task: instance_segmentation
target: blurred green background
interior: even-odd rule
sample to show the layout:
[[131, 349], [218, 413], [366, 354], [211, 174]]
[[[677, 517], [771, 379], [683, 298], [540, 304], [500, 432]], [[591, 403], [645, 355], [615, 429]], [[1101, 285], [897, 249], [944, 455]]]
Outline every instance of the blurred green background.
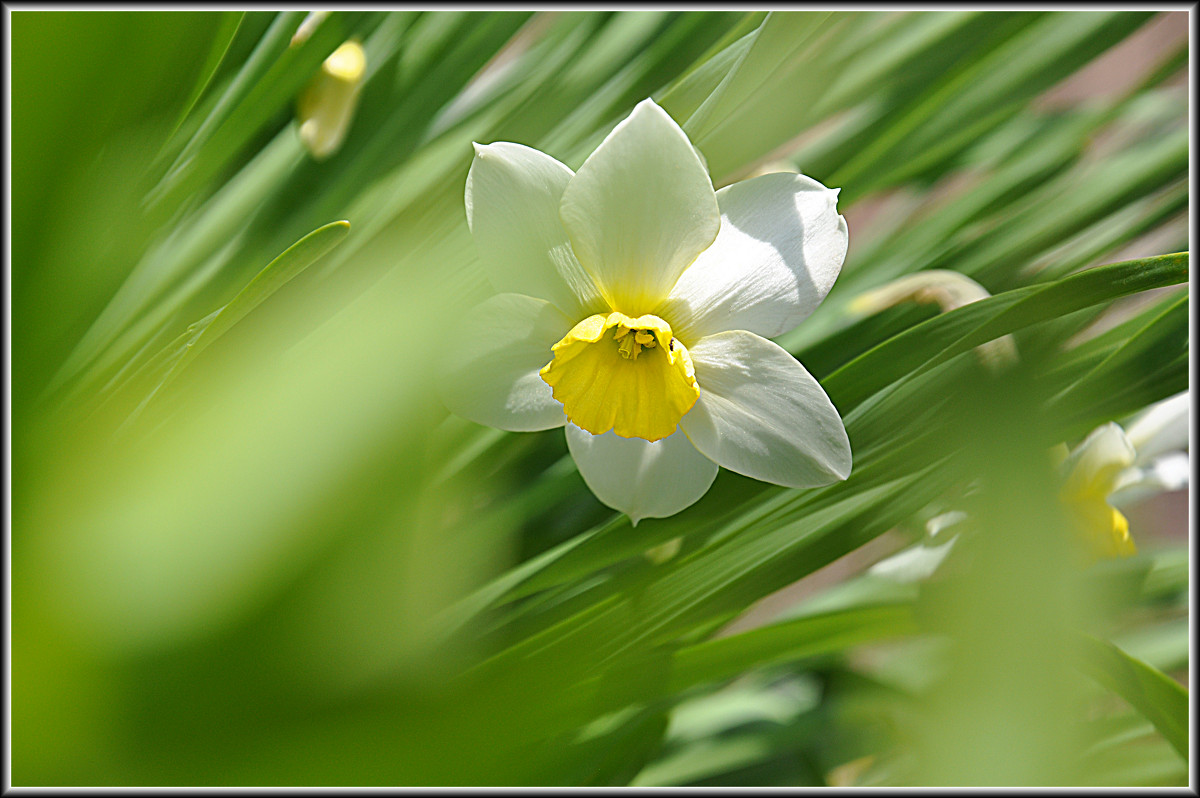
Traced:
[[[1185, 526], [1161, 522], [1161, 498], [1128, 509], [1137, 556], [1094, 562], [1079, 549], [1048, 451], [1188, 388], [1188, 13], [1124, 11], [334, 11], [293, 43], [305, 13], [6, 11], [11, 28], [11, 779], [13, 785], [1187, 785], [1189, 549]], [[448, 325], [490, 291], [466, 227], [462, 193], [474, 141], [518, 141], [575, 167], [643, 97], [651, 96], [686, 129], [719, 186], [765, 171], [798, 170], [840, 190], [851, 246], [836, 288], [809, 321], [778, 339], [821, 381], [846, 421], [856, 464], [847, 482], [805, 492], [769, 486], [723, 471], [705, 499], [677, 516], [631, 526], [588, 493], [558, 432], [507, 434], [448, 416], [432, 383]], [[340, 150], [318, 162], [297, 136], [296, 101], [327, 55], [350, 38], [362, 43], [368, 63], [356, 114]], [[907, 301], [865, 316], [852, 300], [905, 274], [957, 270], [993, 296], [953, 310]], [[944, 512], [966, 512], [946, 559], [926, 524]], [[1007, 336], [1018, 357], [995, 364], [976, 348]]]

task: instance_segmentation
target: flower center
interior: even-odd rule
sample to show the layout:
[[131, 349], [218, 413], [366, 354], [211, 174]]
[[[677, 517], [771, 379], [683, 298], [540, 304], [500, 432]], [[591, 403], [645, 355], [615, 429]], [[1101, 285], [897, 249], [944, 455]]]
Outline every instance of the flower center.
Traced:
[[685, 347], [673, 337], [670, 325], [652, 314], [632, 318], [618, 312], [590, 316], [577, 324], [565, 337], [552, 347], [554, 358], [540, 372], [542, 379], [551, 386], [554, 398], [561, 403], [569, 420], [583, 429], [597, 435], [612, 430], [621, 437], [639, 437], [653, 442], [674, 433], [680, 419], [690, 410], [699, 396], [692, 361]]

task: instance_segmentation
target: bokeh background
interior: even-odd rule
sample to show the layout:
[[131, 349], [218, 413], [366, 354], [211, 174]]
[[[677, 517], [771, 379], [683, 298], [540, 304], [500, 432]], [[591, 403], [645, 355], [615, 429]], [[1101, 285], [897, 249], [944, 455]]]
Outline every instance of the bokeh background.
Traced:
[[[1050, 451], [1189, 388], [1188, 14], [1180, 11], [338, 11], [308, 20], [298, 11], [83, 12], [6, 9], [11, 33], [11, 780], [14, 785], [1187, 785], [1190, 553], [1185, 489], [1124, 505], [1138, 555], [1097, 561], [1080, 542]], [[432, 379], [458, 315], [491, 293], [464, 221], [463, 188], [474, 141], [521, 141], [574, 167], [646, 95], [677, 118], [705, 158], [717, 187], [764, 171], [801, 171], [837, 188], [851, 234], [845, 269], [829, 298], [804, 325], [777, 339], [820, 379], [846, 420], [856, 460], [850, 480], [821, 490], [789, 491], [723, 472], [703, 501], [676, 517], [630, 525], [587, 492], [558, 433], [503, 434], [447, 415]], [[368, 64], [347, 137], [330, 157], [314, 158], [298, 136], [297, 101], [335, 47], [361, 41]], [[973, 277], [992, 297], [958, 309], [909, 300], [865, 314], [854, 300], [905, 275], [941, 270]], [[985, 355], [1000, 340], [1017, 354], [999, 363]], [[967, 519], [933, 534], [947, 512]]]

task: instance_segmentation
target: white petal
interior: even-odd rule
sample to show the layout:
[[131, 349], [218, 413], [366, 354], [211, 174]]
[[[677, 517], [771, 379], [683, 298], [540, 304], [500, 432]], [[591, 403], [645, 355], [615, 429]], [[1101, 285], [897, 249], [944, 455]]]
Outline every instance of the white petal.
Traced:
[[881, 576], [900, 583], [908, 583], [920, 581], [929, 578], [943, 562], [958, 539], [956, 534], [943, 543], [917, 544], [869, 567], [867, 572], [872, 575]]
[[570, 315], [582, 318], [601, 309], [602, 301], [592, 280], [576, 260], [558, 214], [562, 194], [573, 174], [569, 168], [540, 151], [514, 143], [499, 142], [488, 145], [478, 145], [467, 179], [465, 197], [468, 223], [484, 266], [497, 291], [523, 294], [548, 300]]
[[515, 294], [499, 294], [474, 307], [458, 325], [452, 325], [441, 367], [439, 390], [442, 400], [452, 412], [478, 423], [510, 431], [537, 431], [561, 426], [567, 421], [561, 404], [553, 399], [550, 388], [537, 372], [552, 359], [551, 349], [572, 327], [572, 320], [546, 300]]
[[1063, 491], [1069, 495], [1079, 495], [1090, 493], [1105, 496], [1112, 490], [1120, 473], [1134, 463], [1135, 452], [1123, 429], [1112, 421], [1095, 428], [1070, 455], [1061, 467], [1067, 471]]
[[814, 487], [847, 478], [851, 467], [851, 451], [842, 419], [820, 385], [791, 354], [774, 343], [746, 331], [729, 331], [701, 339], [690, 349], [701, 397], [679, 424], [700, 452], [724, 467], [753, 478], [789, 487]]
[[765, 337], [775, 337], [795, 327], [819, 305], [834, 284], [845, 258], [848, 242], [847, 225], [836, 209], [837, 192], [804, 175], [777, 172], [730, 185], [717, 192], [722, 226], [716, 239], [682, 275], [664, 304], [655, 313], [669, 322], [684, 344], [724, 330], [745, 329]]
[[613, 309], [634, 316], [649, 312], [668, 295], [680, 274], [716, 237], [721, 220], [710, 178], [686, 135], [662, 109], [648, 99], [638, 104], [586, 160], [564, 191], [560, 212], [576, 255], [594, 279]]
[[675, 514], [699, 500], [709, 489], [718, 471], [717, 465], [699, 453], [680, 430], [658, 441], [650, 442], [640, 438], [623, 438], [610, 431], [597, 437], [568, 422], [566, 426], [566, 438], [570, 452], [586, 484], [601, 502], [628, 515], [634, 524], [646, 517], [665, 517]]
[[1152, 474], [1155, 484], [1159, 485], [1164, 492], [1184, 489], [1188, 486], [1190, 478], [1190, 455], [1184, 452], [1175, 452], [1155, 459], [1146, 470]]
[[1155, 495], [1187, 488], [1190, 478], [1190, 463], [1189, 454], [1182, 452], [1174, 452], [1157, 459], [1145, 467], [1133, 466], [1122, 471], [1115, 481], [1113, 491], [1108, 498], [1110, 504], [1119, 508], [1133, 505]]
[[968, 516], [965, 512], [957, 510], [953, 510], [941, 513], [927, 520], [926, 525], [926, 531], [930, 538], [934, 538], [948, 529], [963, 523], [968, 520]]
[[1190, 401], [1189, 392], [1185, 391], [1170, 398], [1154, 404], [1140, 413], [1128, 426], [1126, 434], [1136, 453], [1136, 463], [1147, 463], [1170, 451], [1183, 450], [1188, 447], [1189, 407]]

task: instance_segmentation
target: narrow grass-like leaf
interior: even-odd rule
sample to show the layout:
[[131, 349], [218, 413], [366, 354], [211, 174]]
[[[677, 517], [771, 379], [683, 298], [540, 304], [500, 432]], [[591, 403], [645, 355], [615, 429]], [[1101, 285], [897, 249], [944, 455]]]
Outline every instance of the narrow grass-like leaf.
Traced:
[[1088, 270], [1047, 285], [1019, 289], [976, 302], [933, 318], [879, 345], [826, 378], [824, 386], [842, 412], [853, 407], [879, 389], [919, 368], [927, 369], [976, 346], [1032, 324], [1139, 291], [1180, 283], [1187, 279], [1187, 253], [1134, 260]]
[[[1079, 376], [1047, 399], [1046, 411], [1058, 415], [1063, 437], [1069, 439], [1084, 435], [1098, 424], [1129, 415], [1151, 403], [1162, 400], [1188, 388], [1189, 372], [1189, 350], [1188, 297], [1186, 292], [1173, 292], [1162, 303], [1135, 317], [1137, 330], [1103, 352], [1104, 357], [1093, 357], [1090, 369], [1082, 369], [1079, 362], [1070, 358]], [[1054, 374], [1055, 381], [1047, 381], [1047, 390], [1051, 392], [1061, 384], [1062, 372]]]
[[171, 132], [172, 137], [177, 133], [185, 120], [191, 113], [201, 97], [212, 82], [242, 24], [246, 12], [223, 11], [220, 25], [213, 39], [209, 54], [199, 73], [196, 82], [185, 103], [177, 121]]
[[900, 604], [885, 604], [824, 613], [773, 624], [732, 636], [707, 641], [681, 649], [675, 654], [671, 680], [671, 690], [681, 691], [700, 683], [727, 679], [754, 668], [840, 650], [858, 644], [914, 634], [917, 629], [910, 606]]
[[879, 186], [890, 181], [888, 164], [899, 164], [985, 113], [990, 113], [1032, 96], [1085, 63], [1106, 47], [1127, 35], [1150, 16], [1119, 12], [1090, 12], [1070, 15], [1047, 15], [984, 57], [969, 61], [965, 69], [950, 73], [932, 90], [896, 125], [890, 127], [875, 139], [872, 145], [831, 178], [835, 184], [856, 186], [860, 193], [864, 184]]
[[1181, 353], [1186, 354], [1189, 342], [1188, 319], [1189, 298], [1185, 295], [1175, 299], [1164, 309], [1090, 371], [1053, 400], [1054, 405], [1086, 407], [1094, 397], [1112, 397], [1122, 388], [1129, 388], [1171, 363]]
[[700, 142], [715, 127], [715, 123], [708, 120], [719, 120], [728, 117], [812, 36], [829, 18], [829, 12], [770, 12], [755, 32], [750, 45], [704, 102], [682, 125], [692, 139]]

